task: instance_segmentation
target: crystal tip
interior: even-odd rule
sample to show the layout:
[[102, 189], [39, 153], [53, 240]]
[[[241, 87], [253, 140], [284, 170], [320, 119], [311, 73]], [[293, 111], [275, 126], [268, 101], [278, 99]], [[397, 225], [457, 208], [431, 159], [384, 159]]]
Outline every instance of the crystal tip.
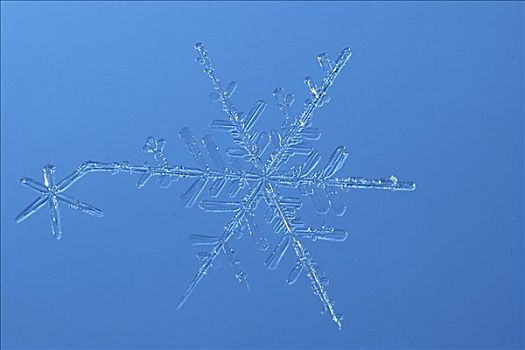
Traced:
[[46, 164], [43, 168], [43, 170], [47, 172], [53, 173], [57, 170], [56, 169], [55, 165], [51, 164]]

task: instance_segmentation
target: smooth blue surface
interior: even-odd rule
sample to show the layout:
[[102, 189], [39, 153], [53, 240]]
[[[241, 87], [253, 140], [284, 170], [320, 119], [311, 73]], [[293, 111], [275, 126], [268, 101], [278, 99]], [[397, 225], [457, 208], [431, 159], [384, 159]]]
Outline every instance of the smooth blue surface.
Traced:
[[[311, 348], [385, 347], [400, 348], [522, 348], [524, 344], [524, 242], [523, 238], [524, 156], [524, 3], [137, 3], [1, 3], [1, 345], [6, 348], [140, 348], [144, 347]], [[194, 60], [193, 43], [204, 41], [221, 77], [240, 83], [234, 101], [245, 111], [260, 98], [272, 103], [271, 91], [279, 85], [295, 93], [298, 102], [307, 97], [304, 75], [322, 76], [315, 59], [321, 51], [336, 55], [345, 45], [352, 48], [353, 56], [331, 91], [332, 102], [317, 113], [314, 122], [324, 133], [316, 148], [326, 157], [340, 144], [347, 145], [351, 156], [341, 173], [374, 177], [397, 175], [400, 180], [417, 180], [416, 192], [351, 191], [344, 197], [350, 208], [345, 216], [318, 217], [307, 203], [301, 216], [313, 223], [327, 222], [350, 230], [349, 239], [342, 244], [317, 243], [308, 245], [316, 259], [324, 266], [331, 281], [329, 289], [346, 321], [341, 332], [320, 311], [304, 276], [291, 288], [284, 281], [294, 261], [289, 253], [276, 273], [263, 269], [267, 253], [258, 252], [250, 239], [234, 243], [250, 279], [251, 291], [240, 289], [226, 263], [203, 281], [187, 304], [177, 312], [174, 306], [199, 266], [187, 237], [192, 233], [213, 234], [221, 231], [227, 217], [183, 208], [178, 196], [188, 184], [179, 182], [167, 191], [151, 185], [137, 191], [135, 176], [88, 175], [67, 192], [104, 210], [105, 217], [99, 220], [62, 207], [63, 240], [52, 239], [47, 208], [20, 224], [14, 222], [15, 215], [35, 198], [35, 193], [17, 184], [21, 176], [42, 179], [42, 165], [52, 162], [60, 179], [85, 160], [144, 162], [150, 158], [140, 150], [148, 135], [168, 138], [168, 156], [172, 164], [194, 164], [176, 133], [185, 125], [201, 136], [207, 133], [209, 121], [221, 115], [219, 107], [207, 99], [211, 86]], [[264, 129], [280, 124], [281, 115], [271, 105], [258, 127]]]

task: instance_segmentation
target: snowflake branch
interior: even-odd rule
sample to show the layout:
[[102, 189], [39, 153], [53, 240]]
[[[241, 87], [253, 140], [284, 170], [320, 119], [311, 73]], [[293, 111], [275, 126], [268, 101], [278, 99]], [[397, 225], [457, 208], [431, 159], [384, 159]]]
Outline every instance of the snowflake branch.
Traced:
[[[261, 180], [242, 201], [242, 205], [236, 214], [228, 223], [225, 227], [223, 234], [214, 244], [213, 248], [207, 252], [203, 262], [194, 278], [180, 299], [176, 307], [179, 310], [189, 298], [198, 284], [202, 280], [214, 263], [221, 252], [227, 252], [225, 247], [228, 242], [242, 223], [246, 216], [246, 214], [255, 209], [258, 202], [256, 198], [261, 191], [263, 183]], [[241, 273], [236, 273], [236, 277], [238, 281], [247, 284], [247, 275], [241, 271]]]
[[298, 177], [282, 175], [269, 176], [269, 181], [278, 185], [290, 187], [295, 187], [303, 185], [309, 185], [317, 187], [333, 187], [341, 189], [376, 189], [396, 191], [414, 191], [417, 185], [413, 182], [404, 182], [398, 181], [396, 177], [392, 176], [387, 179], [382, 178], [378, 179], [373, 179], [361, 177], [356, 177], [352, 176], [344, 178], [334, 178], [326, 179], [315, 176], [303, 177]]
[[102, 211], [75, 198], [68, 196], [63, 193], [76, 182], [88, 174], [96, 172], [108, 173], [113, 175], [119, 173], [140, 174], [141, 176], [137, 185], [140, 189], [152, 176], [157, 176], [165, 180], [187, 178], [193, 178], [206, 181], [220, 179], [226, 181], [230, 180], [241, 181], [260, 180], [262, 176], [249, 172], [240, 173], [229, 169], [217, 170], [183, 167], [185, 166], [169, 166], [153, 167], [146, 165], [134, 165], [126, 161], [109, 163], [94, 161], [86, 161], [74, 171], [58, 182], [55, 181], [55, 166], [47, 165], [43, 168], [44, 174], [44, 183], [25, 177], [20, 180], [21, 184], [38, 192], [41, 196], [18, 214], [15, 219], [18, 223], [31, 216], [48, 202], [50, 207], [50, 217], [53, 235], [59, 240], [61, 236], [60, 212], [58, 206], [60, 201], [68, 206], [91, 216], [103, 217]]
[[211, 60], [208, 55], [207, 51], [202, 43], [198, 43], [194, 45], [198, 55], [197, 61], [204, 66], [204, 71], [210, 80], [214, 89], [213, 95], [214, 99], [220, 101], [222, 105], [222, 109], [227, 115], [233, 130], [229, 130], [232, 134], [234, 138], [234, 142], [240, 146], [246, 154], [245, 158], [252, 162], [257, 169], [262, 171], [264, 166], [260, 157], [259, 147], [250, 133], [250, 130], [264, 110], [266, 105], [263, 101], [258, 101], [249, 114], [245, 117], [237, 109], [231, 101], [231, 96], [236, 89], [237, 84], [234, 80], [224, 90], [219, 78], [216, 73]]
[[[306, 268], [306, 273], [314, 293], [319, 299], [325, 312], [328, 312], [333, 322], [337, 324], [338, 328], [341, 329], [342, 325], [342, 315], [336, 313], [333, 302], [330, 298], [323, 284], [323, 279], [318, 273], [315, 262], [310, 258], [308, 250], [304, 246], [295, 231], [295, 225], [287, 215], [287, 211], [279, 201], [279, 195], [277, 189], [272, 184], [267, 182], [265, 189], [266, 194], [271, 206], [275, 208], [276, 213], [282, 222], [285, 230], [285, 234], [289, 236], [295, 253], [298, 259], [298, 266], [302, 266], [302, 268]], [[284, 250], [280, 253], [284, 255]]]
[[112, 175], [120, 173], [135, 174], [148, 174], [151, 176], [163, 176], [179, 178], [204, 178], [212, 180], [218, 178], [250, 180], [256, 180], [260, 179], [260, 175], [249, 172], [243, 172], [242, 174], [226, 169], [222, 171], [196, 168], [181, 166], [171, 166], [153, 167], [146, 165], [135, 165], [126, 161], [120, 162], [110, 162], [86, 161], [74, 171], [63, 179], [57, 185], [60, 191], [64, 191], [77, 181], [89, 173], [96, 172], [110, 173]]
[[340, 54], [334, 64], [330, 66], [330, 70], [327, 76], [323, 80], [321, 88], [313, 87], [309, 77], [307, 77], [307, 82], [313, 97], [306, 105], [302, 112], [290, 126], [290, 128], [284, 139], [277, 150], [276, 150], [270, 155], [269, 162], [266, 169], [268, 174], [270, 174], [277, 170], [286, 158], [284, 157], [289, 149], [294, 143], [294, 141], [298, 134], [310, 124], [315, 111], [321, 106], [329, 88], [332, 86], [340, 72], [352, 55], [349, 48], [345, 48]]

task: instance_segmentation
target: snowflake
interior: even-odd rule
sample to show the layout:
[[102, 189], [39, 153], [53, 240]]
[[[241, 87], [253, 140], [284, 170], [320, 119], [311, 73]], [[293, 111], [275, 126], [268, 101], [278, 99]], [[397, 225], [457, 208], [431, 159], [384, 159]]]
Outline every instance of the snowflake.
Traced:
[[[401, 182], [394, 176], [384, 179], [370, 179], [358, 177], [335, 177], [349, 155], [344, 146], [337, 147], [324, 167], [319, 167], [320, 154], [312, 148], [310, 141], [318, 140], [322, 133], [311, 124], [314, 112], [329, 101], [327, 93], [352, 54], [346, 47], [335, 60], [323, 53], [317, 57], [325, 76], [318, 86], [310, 76], [305, 81], [310, 94], [301, 113], [295, 118], [291, 117], [291, 107], [295, 97], [279, 87], [273, 92], [277, 106], [284, 116], [284, 121], [279, 130], [261, 132], [254, 130], [254, 126], [265, 110], [266, 102], [258, 101], [248, 113], [239, 112], [230, 99], [238, 84], [234, 81], [223, 87], [204, 46], [199, 43], [195, 45], [197, 60], [214, 87], [210, 97], [220, 103], [226, 118], [211, 121], [211, 129], [230, 134], [235, 146], [221, 152], [212, 135], [206, 135], [198, 142], [187, 127], [178, 132], [196, 163], [197, 167], [171, 166], [164, 155], [165, 140], [148, 137], [142, 150], [153, 155], [154, 164], [134, 165], [129, 162], [110, 162], [87, 161], [58, 183], [55, 179], [55, 167], [47, 164], [43, 169], [44, 183], [22, 177], [21, 183], [40, 193], [39, 197], [16, 217], [17, 222], [23, 221], [48, 203], [52, 232], [58, 240], [62, 236], [59, 202], [86, 214], [101, 217], [102, 211], [63, 193], [72, 185], [87, 174], [96, 172], [113, 174], [124, 173], [140, 175], [137, 186], [142, 187], [154, 177], [159, 187], [166, 188], [178, 179], [192, 179], [192, 184], [181, 196], [187, 208], [197, 205], [206, 212], [232, 213], [221, 235], [191, 235], [192, 244], [211, 246], [209, 250], [197, 254], [203, 263], [176, 307], [180, 309], [222, 253], [228, 257], [237, 281], [248, 288], [248, 279], [232, 246], [232, 238], [240, 238], [245, 231], [252, 237], [260, 250], [265, 251], [269, 245], [255, 221], [256, 208], [263, 202], [267, 208], [265, 219], [282, 238], [265, 261], [266, 268], [273, 270], [277, 268], [285, 253], [291, 249], [297, 260], [289, 273], [286, 283], [293, 284], [301, 274], [306, 276], [316, 297], [321, 301], [322, 309], [340, 329], [343, 316], [335, 311], [333, 301], [327, 293], [325, 275], [304, 245], [304, 240], [342, 242], [348, 237], [346, 231], [325, 225], [314, 227], [306, 224], [296, 214], [303, 204], [302, 198], [285, 196], [280, 193], [286, 188], [299, 189], [301, 195], [311, 197], [317, 213], [324, 214], [331, 210], [338, 215], [344, 215], [346, 208], [341, 199], [341, 191], [355, 188], [411, 191], [415, 189], [414, 182]], [[302, 164], [283, 168], [293, 156], [302, 156]], [[209, 195], [208, 199], [202, 199], [205, 187]], [[248, 170], [242, 168], [248, 164]]]

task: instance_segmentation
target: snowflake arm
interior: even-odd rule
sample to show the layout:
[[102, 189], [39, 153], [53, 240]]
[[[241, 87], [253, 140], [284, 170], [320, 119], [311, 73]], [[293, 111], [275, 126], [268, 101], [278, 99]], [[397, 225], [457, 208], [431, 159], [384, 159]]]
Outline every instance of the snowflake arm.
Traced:
[[293, 148], [302, 142], [301, 132], [310, 126], [312, 117], [317, 109], [327, 102], [327, 93], [330, 87], [332, 86], [342, 69], [351, 57], [351, 52], [349, 48], [344, 48], [336, 60], [337, 61], [333, 61], [324, 53], [318, 56], [319, 63], [323, 69], [327, 74], [325, 77], [321, 86], [317, 87], [310, 76], [305, 77], [305, 82], [312, 96], [313, 97], [305, 101], [305, 107], [301, 113], [289, 127], [288, 131], [283, 140], [279, 144], [279, 146], [270, 156], [267, 167], [267, 173], [271, 174], [279, 168], [288, 158], [293, 153]]
[[416, 186], [414, 182], [401, 182], [393, 175], [386, 179], [372, 179], [368, 178], [351, 176], [345, 177], [333, 177], [341, 168], [348, 157], [348, 153], [344, 146], [339, 146], [333, 153], [328, 163], [323, 170], [315, 170], [321, 158], [317, 151], [313, 151], [309, 153], [302, 165], [298, 167], [293, 167], [288, 173], [275, 174], [268, 177], [271, 182], [281, 186], [292, 187], [310, 186], [320, 188], [336, 188], [345, 190], [352, 189], [378, 189], [396, 191], [414, 191]]
[[[243, 210], [238, 212], [226, 227], [224, 233], [214, 244], [213, 248], [207, 252], [199, 253], [198, 257], [202, 258], [203, 262], [199, 268], [199, 269], [192, 281], [180, 299], [175, 309], [180, 309], [189, 298], [197, 286], [214, 264], [221, 252], [226, 252], [228, 248], [227, 243], [235, 233], [246, 211]], [[238, 281], [248, 286], [247, 274], [241, 272], [236, 274]]]
[[247, 172], [240, 173], [229, 169], [217, 170], [178, 166], [164, 166], [134, 165], [127, 161], [110, 163], [94, 161], [86, 161], [63, 179], [55, 184], [55, 166], [47, 165], [43, 168], [44, 176], [44, 183], [25, 177], [20, 180], [21, 184], [41, 194], [36, 200], [18, 214], [14, 221], [19, 223], [30, 217], [47, 203], [50, 207], [50, 219], [53, 235], [58, 239], [62, 238], [62, 233], [59, 206], [60, 202], [85, 214], [97, 217], [103, 217], [103, 212], [99, 209], [63, 193], [80, 179], [91, 173], [105, 173], [113, 175], [121, 173], [140, 175], [137, 185], [140, 189], [151, 177], [158, 176], [160, 187], [166, 187], [176, 179], [190, 178], [199, 181], [246, 181], [260, 179], [258, 174]]
[[[231, 219], [225, 227], [223, 235], [219, 238], [211, 236], [192, 236], [198, 240], [198, 244], [212, 243], [213, 247], [212, 249], [199, 255], [204, 257], [203, 262], [195, 276], [178, 303], [176, 308], [180, 309], [189, 298], [198, 284], [204, 277], [213, 265], [215, 261], [222, 251], [232, 256], [232, 267], [236, 268], [235, 275], [236, 279], [248, 287], [247, 275], [239, 267], [239, 262], [234, 253], [232, 248], [227, 243], [237, 231], [245, 220], [247, 213], [251, 212], [258, 203], [258, 197], [263, 184], [262, 182], [258, 182], [258, 184], [251, 190], [250, 194], [245, 197], [242, 202], [235, 206], [228, 206], [228, 208], [223, 207], [218, 210], [210, 210], [223, 212], [230, 211], [236, 212], [235, 216]], [[204, 210], [211, 211], [207, 209], [204, 201], [200, 204], [202, 208], [204, 202]]]
[[202, 43], [198, 43], [194, 45], [198, 55], [196, 61], [203, 65], [205, 73], [211, 81], [214, 90], [210, 95], [213, 100], [221, 102], [222, 106], [222, 110], [227, 114], [229, 120], [214, 120], [211, 124], [212, 129], [230, 132], [234, 141], [240, 148], [232, 148], [227, 151], [228, 155], [235, 157], [243, 158], [252, 162], [258, 170], [263, 170], [263, 165], [260, 157], [268, 144], [269, 139], [267, 133], [250, 132], [251, 130], [266, 108], [266, 103], [263, 101], [258, 101], [247, 115], [238, 111], [231, 101], [231, 97], [237, 87], [237, 83], [233, 81], [229, 83], [228, 87], [224, 89], [217, 75], [206, 49]]
[[[288, 284], [293, 284], [303, 269], [306, 269], [306, 275], [314, 292], [314, 295], [318, 297], [321, 303], [323, 310], [328, 313], [332, 320], [341, 330], [343, 316], [335, 312], [334, 303], [329, 296], [324, 285], [325, 280], [315, 262], [310, 258], [310, 254], [304, 246], [295, 231], [303, 226], [302, 222], [298, 221], [295, 215], [295, 209], [300, 208], [301, 204], [298, 200], [287, 200], [283, 201], [283, 197], [280, 197], [276, 188], [269, 183], [265, 187], [265, 197], [269, 206], [273, 209], [273, 214], [271, 219], [278, 223], [276, 231], [278, 233], [284, 231], [284, 235], [276, 248], [267, 260], [266, 264], [269, 269], [276, 269], [288, 247], [290, 242], [298, 261], [291, 271], [287, 280]], [[310, 229], [302, 230], [308, 232], [313, 233], [312, 238], [317, 238], [318, 231]], [[345, 232], [341, 236], [341, 240], [334, 241], [344, 241], [348, 234]]]

